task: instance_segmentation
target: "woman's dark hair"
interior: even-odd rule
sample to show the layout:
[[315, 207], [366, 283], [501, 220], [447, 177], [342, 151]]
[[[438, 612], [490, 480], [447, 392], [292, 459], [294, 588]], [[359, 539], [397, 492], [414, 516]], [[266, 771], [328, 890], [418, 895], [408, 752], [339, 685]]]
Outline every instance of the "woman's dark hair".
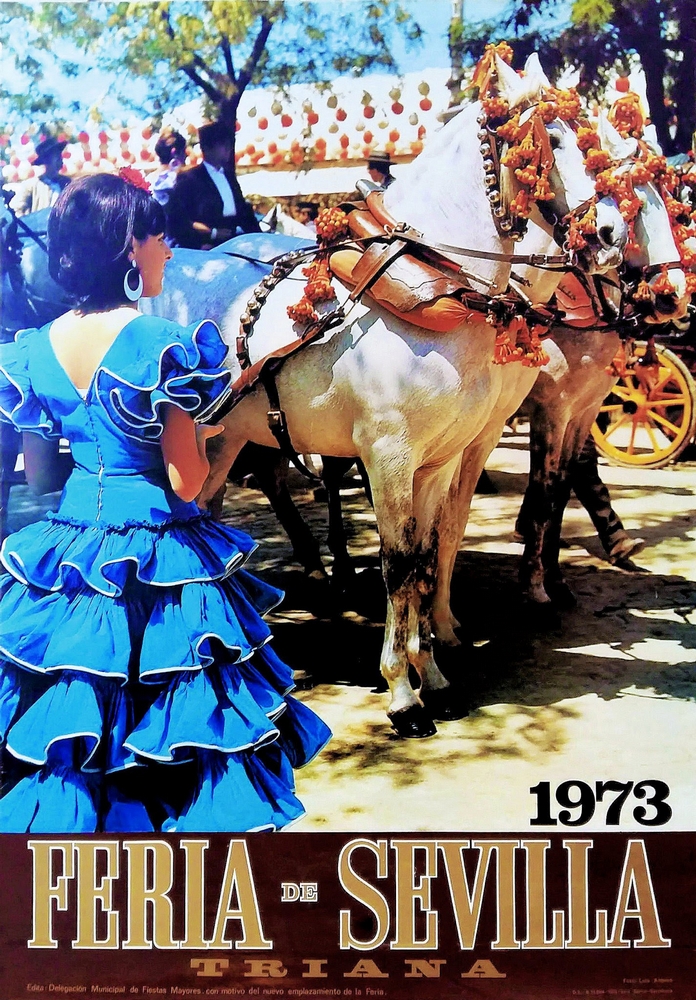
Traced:
[[163, 233], [166, 227], [164, 210], [146, 191], [114, 175], [99, 174], [78, 179], [64, 189], [51, 212], [48, 223], [49, 270], [52, 278], [66, 290], [76, 308], [83, 312], [99, 311], [120, 305], [127, 301], [124, 289], [124, 278], [131, 265], [128, 257], [134, 237], [140, 240]]
[[155, 152], [161, 163], [165, 165], [170, 163], [171, 159], [175, 156], [180, 159], [183, 158], [186, 148], [186, 141], [183, 135], [175, 131], [169, 131], [162, 132], [155, 146]]

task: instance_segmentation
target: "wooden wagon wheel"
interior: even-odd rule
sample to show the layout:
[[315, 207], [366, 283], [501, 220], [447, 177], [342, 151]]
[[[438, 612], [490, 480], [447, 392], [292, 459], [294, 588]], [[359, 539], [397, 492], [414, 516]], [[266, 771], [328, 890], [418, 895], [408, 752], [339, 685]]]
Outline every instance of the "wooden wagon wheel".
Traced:
[[[656, 380], [646, 381], [638, 368], [619, 380], [605, 401], [592, 428], [592, 434], [599, 451], [614, 464], [627, 467], [660, 468], [677, 458], [692, 440], [696, 431], [696, 384], [689, 370], [682, 360], [670, 350], [658, 345], [659, 372]], [[635, 352], [639, 357], [645, 354], [645, 345], [637, 344]]]

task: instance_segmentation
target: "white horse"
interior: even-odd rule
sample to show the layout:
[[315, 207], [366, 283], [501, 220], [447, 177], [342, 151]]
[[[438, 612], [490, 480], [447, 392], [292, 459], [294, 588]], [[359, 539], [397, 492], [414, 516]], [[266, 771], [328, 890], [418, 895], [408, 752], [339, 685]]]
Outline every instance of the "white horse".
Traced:
[[[424, 703], [441, 717], [456, 717], [457, 710], [447, 706], [449, 685], [434, 661], [432, 650], [432, 610], [442, 524], [449, 519], [450, 487], [468, 450], [490, 424], [498, 426], [501, 414], [515, 410], [535, 380], [536, 371], [519, 365], [499, 366], [493, 363], [495, 331], [478, 312], [452, 333], [437, 335], [417, 327], [375, 305], [361, 302], [353, 307], [342, 326], [288, 359], [276, 380], [293, 445], [299, 451], [363, 459], [372, 487], [388, 598], [387, 621], [380, 665], [391, 692], [389, 715], [399, 734], [424, 737], [435, 731]], [[480, 105], [474, 104], [449, 123], [420, 157], [409, 190], [400, 192], [398, 182], [388, 190], [384, 205], [392, 214], [419, 228], [427, 239], [499, 254], [512, 253], [514, 244], [500, 235], [491, 213], [477, 134]], [[225, 292], [224, 263], [215, 257], [187, 278], [184, 267], [168, 276], [165, 295], [153, 304], [157, 312], [185, 322], [207, 313], [220, 322], [228, 342], [233, 344], [249, 288], [232, 303]], [[225, 432], [216, 439], [211, 474], [201, 496], [204, 502], [214, 495], [243, 445], [248, 441], [273, 447], [276, 443], [267, 425], [268, 400], [259, 387], [240, 402], [224, 420]], [[556, 194], [549, 207], [559, 219], [594, 196], [594, 181], [586, 170], [572, 130], [559, 120], [547, 126], [555, 144], [551, 185]], [[599, 244], [595, 254], [603, 267], [618, 265], [627, 229], [614, 203], [605, 200], [598, 205]], [[254, 338], [273, 340], [275, 330], [288, 324], [285, 308], [301, 296], [301, 283], [291, 280], [282, 282], [270, 295], [254, 331]], [[498, 61], [499, 86], [512, 105], [538, 96], [531, 71], [523, 82], [508, 66]], [[503, 292], [509, 281], [510, 262], [491, 259], [475, 263], [482, 287]], [[407, 675], [412, 664], [421, 678], [420, 692], [413, 691]], [[538, 224], [550, 232], [551, 228], [539, 215]]]

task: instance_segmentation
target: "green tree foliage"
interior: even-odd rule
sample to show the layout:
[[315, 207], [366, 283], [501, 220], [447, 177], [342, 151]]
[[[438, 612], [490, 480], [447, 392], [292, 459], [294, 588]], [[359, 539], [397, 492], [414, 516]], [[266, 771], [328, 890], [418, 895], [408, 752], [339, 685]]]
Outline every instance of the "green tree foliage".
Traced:
[[[648, 101], [661, 144], [668, 154], [690, 148], [692, 134], [696, 128], [696, 3], [692, 0], [572, 0], [569, 17], [566, 0], [512, 0], [503, 16], [494, 23], [478, 24], [474, 28], [454, 16], [450, 31], [450, 49], [455, 58], [475, 60], [480, 57], [487, 42], [505, 39], [514, 43], [517, 66], [533, 51], [537, 50], [549, 75], [572, 63], [581, 70], [580, 91], [591, 96], [602, 89], [612, 71], [629, 71], [632, 58], [638, 57], [646, 74]], [[676, 122], [676, 135], [672, 137], [669, 125]]]
[[[153, 0], [149, 2], [0, 4], [0, 43], [17, 30], [20, 19], [38, 50], [50, 53], [65, 67], [62, 50], [81, 53], [101, 68], [146, 79], [151, 100], [149, 110], [154, 113], [194, 96], [205, 96], [208, 113], [233, 126], [240, 97], [248, 85], [276, 85], [283, 88], [293, 82], [324, 81], [344, 72], [359, 75], [373, 68], [396, 68], [390, 49], [395, 32], [401, 32], [409, 43], [417, 43], [422, 30], [397, 0], [378, 0], [362, 3], [315, 4], [277, 0]], [[32, 79], [34, 93], [41, 87], [41, 63], [37, 59]]]

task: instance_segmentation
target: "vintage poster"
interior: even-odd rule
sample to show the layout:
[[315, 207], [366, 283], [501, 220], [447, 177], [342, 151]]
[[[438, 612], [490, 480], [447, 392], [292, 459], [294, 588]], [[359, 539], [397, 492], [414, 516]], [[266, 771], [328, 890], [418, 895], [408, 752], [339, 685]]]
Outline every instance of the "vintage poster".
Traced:
[[[570, 1000], [575, 997], [696, 999], [696, 560], [696, 357], [690, 300], [696, 262], [691, 133], [696, 128], [695, 19], [689, 3], [546, 4], [418, 2], [174, 3], [0, 4], [0, 42], [15, 70], [2, 69], [0, 156], [4, 187], [0, 409], [2, 436], [0, 915], [0, 1000], [124, 997], [395, 1000]], [[100, 353], [98, 320], [71, 356], [58, 319], [71, 306], [46, 272], [47, 213], [71, 186], [50, 176], [52, 154], [62, 179], [115, 175], [165, 198], [166, 232], [130, 230], [116, 297], [103, 297], [115, 262], [83, 247], [80, 267], [104, 274], [85, 296], [81, 320], [132, 310]], [[178, 408], [200, 428], [222, 420], [226, 428], [208, 451], [213, 477], [229, 453], [236, 461], [216, 520], [190, 513], [209, 464], [191, 492], [161, 414]], [[223, 209], [181, 223], [185, 179], [208, 167], [210, 190]], [[298, 465], [239, 450], [246, 441], [276, 446], [270, 430], [286, 422]], [[214, 121], [234, 134], [235, 175], [216, 156]], [[33, 490], [44, 470], [74, 465], [67, 487]], [[247, 389], [273, 351], [275, 379]], [[46, 205], [19, 203], [42, 178]], [[221, 353], [207, 317], [220, 325], [229, 354]], [[140, 248], [159, 240], [155, 263]], [[590, 66], [604, 87], [586, 86]]]

